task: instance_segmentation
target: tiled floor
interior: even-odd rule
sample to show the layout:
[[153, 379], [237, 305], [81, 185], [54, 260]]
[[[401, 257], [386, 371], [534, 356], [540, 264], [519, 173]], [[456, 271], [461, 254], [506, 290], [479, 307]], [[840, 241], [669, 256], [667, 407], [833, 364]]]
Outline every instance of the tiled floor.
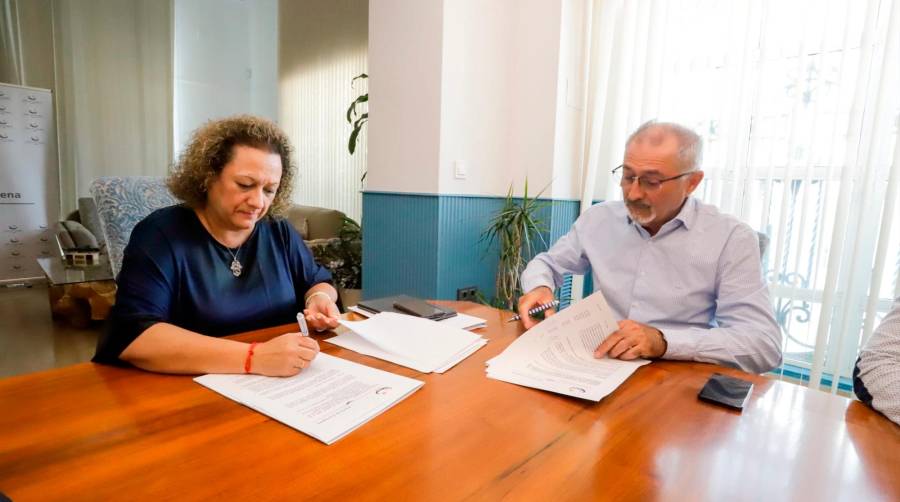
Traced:
[[100, 322], [87, 329], [74, 328], [61, 321], [55, 321], [51, 318], [46, 285], [36, 285], [30, 288], [16, 288], [12, 289], [0, 287], [0, 377], [15, 375], [48, 369], [87, 361], [92, 357], [98, 335], [101, 329]]

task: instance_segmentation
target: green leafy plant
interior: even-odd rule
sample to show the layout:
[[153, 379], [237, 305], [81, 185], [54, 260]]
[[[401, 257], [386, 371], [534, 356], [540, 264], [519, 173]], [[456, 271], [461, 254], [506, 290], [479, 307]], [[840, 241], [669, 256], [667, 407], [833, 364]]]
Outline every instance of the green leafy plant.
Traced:
[[358, 223], [350, 218], [344, 217], [338, 238], [331, 239], [325, 244], [311, 247], [315, 259], [331, 271], [336, 286], [346, 289], [361, 289], [361, 274], [362, 248], [361, 229]]
[[[361, 131], [368, 120], [367, 101], [368, 103], [368, 92], [358, 96], [349, 106], [346, 113], [346, 120], [353, 128], [348, 141], [348, 150], [351, 155], [355, 153]], [[353, 78], [351, 82], [351, 87], [358, 80], [367, 79], [368, 75], [363, 73]], [[363, 104], [366, 104], [365, 111], [362, 112]]]
[[480, 242], [486, 242], [488, 250], [496, 241], [499, 246], [499, 258], [496, 282], [496, 296], [492, 305], [511, 310], [514, 309], [522, 292], [520, 277], [529, 259], [534, 255], [538, 244], [545, 246], [543, 235], [547, 230], [545, 223], [539, 218], [537, 213], [549, 204], [536, 199], [542, 194], [543, 190], [534, 197], [528, 197], [528, 183], [526, 178], [523, 197], [519, 199], [513, 197], [513, 185], [510, 186], [502, 208], [492, 218], [489, 226], [481, 235]]

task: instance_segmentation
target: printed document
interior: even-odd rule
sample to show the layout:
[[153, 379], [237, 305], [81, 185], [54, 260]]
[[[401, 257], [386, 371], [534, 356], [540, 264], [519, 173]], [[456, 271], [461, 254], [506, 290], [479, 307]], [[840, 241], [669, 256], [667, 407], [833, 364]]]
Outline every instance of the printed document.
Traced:
[[209, 374], [193, 379], [212, 390], [298, 430], [327, 444], [331, 444], [399, 402], [422, 386], [423, 382], [354, 363], [320, 352], [310, 366], [294, 377], [269, 377], [256, 375]]
[[618, 329], [617, 323], [602, 293], [598, 292], [549, 317], [522, 335], [498, 356], [488, 361], [487, 375], [491, 378], [589, 400], [598, 401], [613, 391], [639, 367], [650, 362], [646, 360], [624, 361], [610, 358], [594, 359], [593, 353], [597, 346], [609, 335]]
[[479, 335], [435, 321], [407, 315], [387, 312], [382, 312], [362, 321], [340, 321], [341, 325], [348, 330], [326, 341], [344, 348], [392, 362], [424, 373], [433, 372], [442, 373], [470, 355], [486, 344], [487, 340]]

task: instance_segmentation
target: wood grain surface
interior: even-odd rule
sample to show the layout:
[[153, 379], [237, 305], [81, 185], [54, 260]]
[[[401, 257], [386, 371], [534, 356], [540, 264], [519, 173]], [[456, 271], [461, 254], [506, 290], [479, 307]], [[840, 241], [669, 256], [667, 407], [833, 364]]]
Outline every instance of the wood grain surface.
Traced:
[[[372, 500], [900, 500], [900, 428], [856, 401], [704, 363], [656, 362], [641, 368], [616, 391], [596, 404], [485, 378], [484, 361], [500, 353], [522, 331], [518, 323], [503, 322], [512, 314], [470, 303], [442, 302], [487, 320], [488, 345], [444, 374], [424, 374], [323, 343], [323, 352], [426, 382], [420, 390], [330, 447], [194, 383], [191, 376], [171, 376], [89, 363], [0, 380], [0, 490], [13, 500], [262, 500], [285, 499]], [[754, 381], [754, 393], [742, 414], [697, 400], [697, 393], [713, 371]], [[296, 328], [286, 325], [237, 336], [239, 340], [263, 340]]]

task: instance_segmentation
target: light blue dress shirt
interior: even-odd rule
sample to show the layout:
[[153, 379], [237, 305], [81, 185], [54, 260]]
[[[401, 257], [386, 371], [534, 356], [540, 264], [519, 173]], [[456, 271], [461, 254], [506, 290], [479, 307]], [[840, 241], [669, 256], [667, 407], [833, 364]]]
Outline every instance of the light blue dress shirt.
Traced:
[[865, 347], [861, 352], [857, 364], [859, 372], [854, 375], [854, 380], [861, 380], [868, 397], [859, 392], [858, 382], [853, 382], [859, 398], [882, 413], [900, 426], [900, 297], [897, 297], [890, 311], [872, 334]]
[[782, 364], [781, 331], [775, 320], [761, 269], [758, 237], [750, 227], [731, 216], [722, 214], [713, 206], [688, 198], [678, 215], [666, 223], [654, 237], [630, 218], [623, 201], [605, 202], [592, 207], [578, 218], [572, 229], [547, 251], [536, 256], [522, 274], [522, 287], [527, 292], [539, 286], [559, 287], [565, 273], [584, 274], [591, 268], [595, 290], [599, 287], [618, 320], [629, 319], [651, 325], [664, 333], [668, 346], [663, 358], [717, 363], [756, 373], [766, 372]]

